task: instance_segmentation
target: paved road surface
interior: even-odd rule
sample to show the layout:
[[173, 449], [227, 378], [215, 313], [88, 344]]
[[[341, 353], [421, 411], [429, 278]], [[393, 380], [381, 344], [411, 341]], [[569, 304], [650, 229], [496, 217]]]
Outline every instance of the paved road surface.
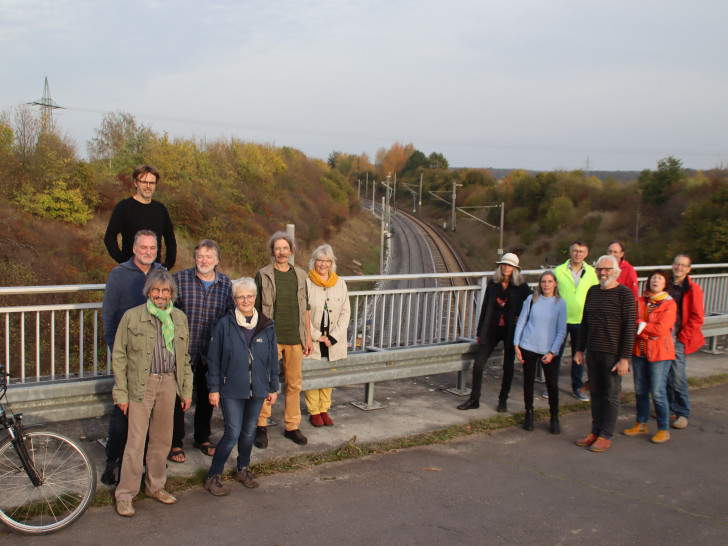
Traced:
[[[596, 455], [572, 443], [590, 429], [588, 411], [562, 417], [563, 434], [554, 437], [547, 432], [547, 422], [540, 421], [531, 434], [515, 427], [488, 435], [478, 435], [439, 445], [412, 449], [263, 478], [259, 489], [249, 490], [233, 482], [231, 496], [216, 499], [200, 487], [180, 494], [178, 505], [166, 506], [150, 500], [136, 502], [137, 515], [129, 520], [119, 517], [112, 507], [92, 508], [77, 524], [47, 540], [0, 533], [2, 544], [98, 544], [104, 542], [124, 544], [318, 544], [584, 544], [728, 544], [728, 468], [725, 461], [728, 450], [727, 385], [692, 391], [693, 411], [688, 429], [673, 432], [672, 441], [662, 445], [651, 444], [646, 437], [628, 438], [618, 434], [610, 451]], [[618, 431], [634, 423], [634, 404], [622, 406]], [[372, 414], [385, 412], [360, 412], [360, 421]]]

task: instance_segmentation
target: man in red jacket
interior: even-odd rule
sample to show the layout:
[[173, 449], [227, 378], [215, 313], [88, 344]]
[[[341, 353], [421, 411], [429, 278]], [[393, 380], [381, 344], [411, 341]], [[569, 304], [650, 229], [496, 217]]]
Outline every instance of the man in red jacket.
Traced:
[[620, 274], [617, 280], [618, 283], [624, 285], [632, 291], [636, 299], [639, 299], [638, 282], [637, 274], [633, 266], [624, 258], [625, 254], [625, 250], [623, 244], [619, 241], [614, 241], [608, 246], [607, 253], [613, 256], [619, 261]]
[[676, 420], [672, 423], [673, 428], [682, 429], [687, 428], [690, 410], [690, 404], [686, 373], [686, 355], [696, 352], [704, 343], [704, 339], [701, 329], [704, 319], [703, 293], [701, 287], [692, 281], [688, 276], [691, 269], [691, 258], [685, 254], [680, 254], [675, 257], [672, 267], [673, 274], [667, 286], [670, 294], [677, 304], [677, 318], [675, 328], [675, 350], [676, 358], [672, 363], [668, 377], [667, 392], [670, 409], [670, 413], [676, 415]]

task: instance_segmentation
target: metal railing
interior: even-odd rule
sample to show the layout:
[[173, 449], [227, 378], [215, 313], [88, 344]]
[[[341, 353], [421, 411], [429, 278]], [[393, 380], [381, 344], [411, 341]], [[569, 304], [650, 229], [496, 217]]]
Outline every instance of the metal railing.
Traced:
[[[349, 348], [351, 353], [391, 350], [440, 344], [474, 339], [485, 285], [492, 272], [473, 273], [342, 277], [349, 287], [352, 306], [352, 317], [348, 333]], [[111, 372], [110, 359], [99, 320], [104, 285], [68, 285], [64, 286], [15, 287], [0, 287], [0, 296], [14, 296], [21, 299], [90, 293], [99, 301], [84, 303], [63, 303], [48, 305], [20, 305], [0, 307], [0, 354], [15, 383], [37, 383], [108, 376]], [[728, 273], [704, 273], [690, 276], [704, 289], [706, 314], [728, 314]], [[445, 286], [397, 289], [355, 289], [365, 283], [370, 286], [396, 280], [450, 279], [456, 277], [466, 277], [472, 280], [471, 286]], [[693, 265], [693, 270], [722, 268], [728, 270], [728, 264]], [[529, 281], [534, 282], [542, 270], [522, 271]], [[636, 267], [641, 273], [657, 267]], [[642, 278], [640, 284], [641, 291], [645, 282]]]

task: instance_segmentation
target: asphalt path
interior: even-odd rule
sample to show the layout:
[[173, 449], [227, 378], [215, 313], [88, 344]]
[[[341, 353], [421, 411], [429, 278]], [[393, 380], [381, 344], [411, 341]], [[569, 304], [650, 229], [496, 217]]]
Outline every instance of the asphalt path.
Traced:
[[[612, 449], [598, 454], [573, 445], [574, 440], [589, 431], [590, 413], [584, 412], [562, 416], [563, 433], [557, 437], [547, 433], [547, 422], [541, 420], [530, 434], [518, 426], [493, 433], [473, 435], [443, 444], [408, 449], [263, 478], [259, 489], [249, 490], [234, 482], [229, 497], [216, 498], [200, 487], [179, 494], [179, 503], [170, 507], [151, 500], [134, 502], [138, 514], [130, 519], [119, 517], [112, 506], [93, 508], [77, 523], [49, 539], [2, 534], [0, 539], [7, 544], [206, 544], [577, 544], [728, 544], [728, 486], [726, 404], [728, 385], [692, 390], [692, 415], [688, 429], [672, 431], [672, 439], [663, 445], [650, 444], [648, 437], [615, 436]], [[634, 404], [623, 406], [617, 429], [621, 430], [634, 422]]]

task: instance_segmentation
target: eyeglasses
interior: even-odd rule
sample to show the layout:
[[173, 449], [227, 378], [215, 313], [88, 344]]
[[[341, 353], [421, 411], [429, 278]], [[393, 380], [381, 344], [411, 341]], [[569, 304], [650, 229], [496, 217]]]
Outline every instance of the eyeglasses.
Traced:
[[254, 295], [243, 295], [241, 296], [235, 296], [234, 299], [239, 300], [253, 300], [257, 297]]
[[673, 266], [673, 268], [689, 268], [692, 267], [688, 264], [678, 263], [674, 263]]
[[135, 181], [139, 184], [145, 184], [149, 186], [155, 186], [157, 182], [156, 181], [146, 181], [138, 179]]
[[170, 288], [156, 288], [156, 287], [150, 289], [150, 293], [153, 294], [158, 294], [167, 295], [171, 294], [171, 292]]
[[608, 272], [614, 270], [614, 268], [604, 268], [596, 267], [595, 270], [597, 273], [602, 272]]

